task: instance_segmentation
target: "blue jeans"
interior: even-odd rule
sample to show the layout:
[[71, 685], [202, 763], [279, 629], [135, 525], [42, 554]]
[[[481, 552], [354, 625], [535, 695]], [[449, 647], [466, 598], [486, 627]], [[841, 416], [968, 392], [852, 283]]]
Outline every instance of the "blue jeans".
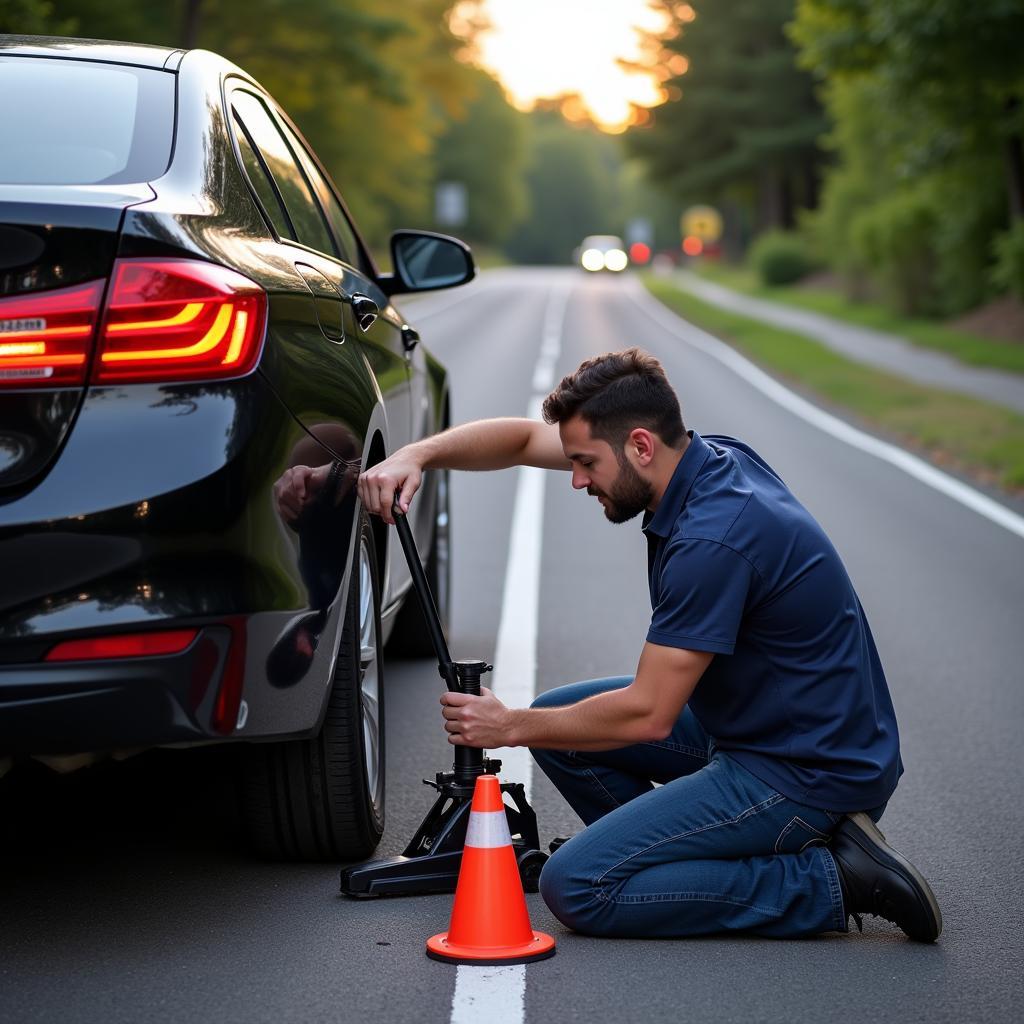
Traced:
[[[838, 874], [826, 842], [842, 815], [802, 805], [782, 795], [719, 750], [687, 707], [668, 739], [599, 752], [531, 750], [536, 761], [588, 827], [555, 851], [540, 875], [540, 890], [550, 910], [566, 926], [588, 935], [641, 938], [694, 936], [734, 931], [777, 937], [798, 937], [847, 928]], [[545, 693], [534, 702], [535, 707], [563, 706], [632, 682], [630, 676], [574, 683]]]

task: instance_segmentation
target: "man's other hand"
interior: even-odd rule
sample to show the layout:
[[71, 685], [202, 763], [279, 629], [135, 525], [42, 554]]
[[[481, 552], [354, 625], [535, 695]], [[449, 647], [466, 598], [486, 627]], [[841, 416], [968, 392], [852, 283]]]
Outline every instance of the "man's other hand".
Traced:
[[513, 745], [511, 730], [511, 711], [487, 688], [482, 686], [480, 696], [456, 692], [446, 692], [441, 696], [442, 711], [450, 744], [481, 748], [494, 748]]

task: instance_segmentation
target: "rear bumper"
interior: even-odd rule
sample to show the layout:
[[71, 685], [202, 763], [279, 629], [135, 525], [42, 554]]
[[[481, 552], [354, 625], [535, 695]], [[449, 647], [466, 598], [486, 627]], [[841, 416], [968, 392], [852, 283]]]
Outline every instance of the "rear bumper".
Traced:
[[150, 629], [201, 626], [198, 636], [184, 651], [174, 655], [89, 661], [45, 662], [39, 649], [32, 652], [34, 660], [0, 661], [0, 758], [9, 755], [107, 753], [120, 750], [191, 743], [300, 739], [314, 734], [320, 726], [338, 652], [339, 628], [345, 602], [340, 600], [320, 612], [267, 612], [223, 617], [214, 622], [176, 621], [151, 622]]
[[[97, 752], [182, 742], [224, 740], [223, 722], [217, 719], [219, 699], [222, 720], [226, 709], [223, 694], [232, 634], [228, 626], [203, 629], [190, 646], [178, 654], [157, 657], [81, 662], [0, 665], [0, 752], [17, 755]], [[238, 723], [238, 700], [231, 729]]]

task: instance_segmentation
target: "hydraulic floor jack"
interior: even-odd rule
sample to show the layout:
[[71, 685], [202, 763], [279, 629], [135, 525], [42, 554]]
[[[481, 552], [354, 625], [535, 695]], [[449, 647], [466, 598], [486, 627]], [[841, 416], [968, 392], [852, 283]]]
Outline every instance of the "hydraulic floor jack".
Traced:
[[[451, 772], [438, 772], [434, 781], [422, 780], [438, 791], [436, 800], [401, 855], [341, 869], [341, 894], [360, 898], [455, 892], [468, 825], [469, 812], [477, 777], [483, 774], [498, 774], [502, 762], [486, 756], [480, 748], [457, 746]], [[438, 670], [450, 691], [480, 695], [481, 675], [493, 668], [480, 660], [452, 661], [440, 620], [407, 520], [396, 502], [393, 508], [395, 524], [438, 661]], [[522, 783], [502, 782], [501, 792], [507, 795], [505, 809], [525, 892], [536, 892], [539, 875], [548, 855], [540, 851], [536, 815], [527, 800]]]

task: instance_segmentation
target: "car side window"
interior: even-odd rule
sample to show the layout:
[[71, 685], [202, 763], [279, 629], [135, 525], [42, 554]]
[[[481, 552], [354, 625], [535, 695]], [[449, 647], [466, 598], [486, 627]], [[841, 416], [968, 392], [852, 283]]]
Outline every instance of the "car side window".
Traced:
[[[235, 115], [259, 152], [283, 202], [294, 231], [294, 237], [300, 242], [325, 254], [335, 254], [336, 250], [320, 209], [304, 176], [287, 144], [263, 103], [255, 95], [237, 90], [232, 96], [232, 105]], [[268, 210], [272, 220], [274, 214]]]
[[355, 267], [362, 269], [361, 252], [358, 240], [344, 210], [341, 206], [328, 183], [319, 171], [310, 155], [299, 139], [285, 125], [284, 130], [291, 146], [298, 155], [307, 177], [313, 186], [330, 223], [341, 250], [341, 258]]
[[240, 120], [235, 118], [234, 128], [245, 172], [276, 232], [279, 237], [294, 239], [295, 235], [274, 182], [258, 156]]

